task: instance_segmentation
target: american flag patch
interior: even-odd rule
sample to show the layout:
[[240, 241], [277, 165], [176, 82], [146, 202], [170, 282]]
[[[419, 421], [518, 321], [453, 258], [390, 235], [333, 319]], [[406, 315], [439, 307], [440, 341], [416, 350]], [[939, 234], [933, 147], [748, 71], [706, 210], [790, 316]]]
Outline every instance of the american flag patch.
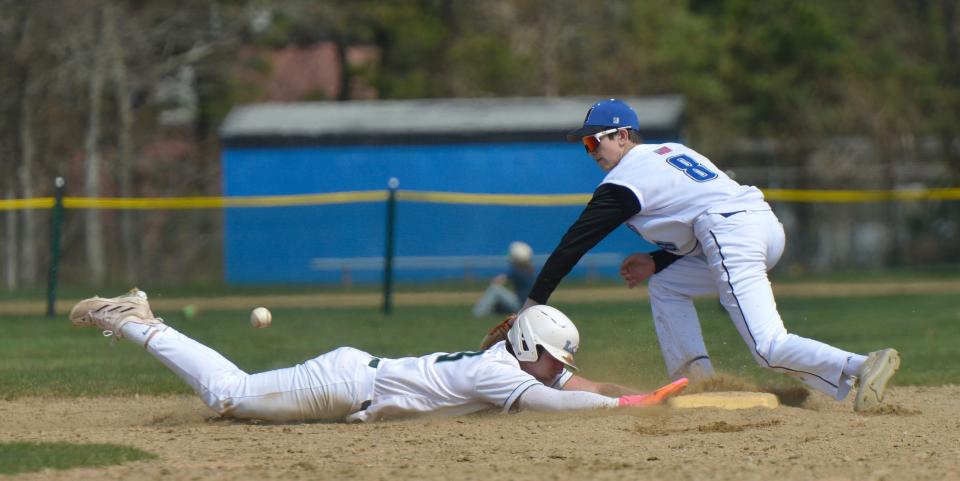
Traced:
[[661, 155], [671, 152], [670, 148], [666, 146], [663, 146], [663, 147], [656, 149], [654, 152]]

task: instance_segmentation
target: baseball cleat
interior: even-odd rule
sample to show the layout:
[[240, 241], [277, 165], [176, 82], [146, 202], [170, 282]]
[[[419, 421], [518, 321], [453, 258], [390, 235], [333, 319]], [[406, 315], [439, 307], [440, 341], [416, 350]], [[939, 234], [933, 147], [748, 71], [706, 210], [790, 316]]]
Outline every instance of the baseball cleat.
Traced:
[[895, 349], [890, 348], [870, 353], [861, 368], [857, 376], [858, 387], [854, 401], [854, 410], [858, 412], [865, 411], [877, 406], [883, 401], [884, 392], [888, 382], [900, 367], [900, 355]]
[[80, 327], [98, 327], [104, 330], [104, 336], [112, 335], [118, 338], [122, 337], [121, 330], [122, 326], [129, 322], [148, 325], [155, 324], [161, 324], [162, 320], [156, 318], [150, 309], [146, 293], [134, 287], [128, 293], [112, 298], [95, 297], [83, 300], [76, 304], [71, 311], [70, 318], [72, 325]]

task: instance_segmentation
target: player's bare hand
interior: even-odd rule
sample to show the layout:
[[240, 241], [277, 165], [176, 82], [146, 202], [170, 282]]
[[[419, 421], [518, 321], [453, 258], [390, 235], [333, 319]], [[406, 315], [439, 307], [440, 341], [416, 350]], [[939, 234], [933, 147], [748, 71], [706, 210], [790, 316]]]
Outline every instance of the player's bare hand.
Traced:
[[491, 280], [491, 284], [496, 285], [503, 285], [507, 283], [508, 279], [508, 277], [504, 274], [500, 274], [496, 276]]
[[655, 264], [652, 257], [645, 253], [636, 253], [627, 257], [621, 265], [620, 274], [630, 289], [645, 281], [654, 274]]

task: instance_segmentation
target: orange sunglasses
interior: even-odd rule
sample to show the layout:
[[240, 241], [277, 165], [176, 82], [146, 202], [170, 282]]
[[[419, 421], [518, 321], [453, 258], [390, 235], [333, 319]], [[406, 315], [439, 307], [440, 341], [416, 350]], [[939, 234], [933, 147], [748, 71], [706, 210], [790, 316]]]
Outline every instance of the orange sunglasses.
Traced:
[[607, 135], [617, 132], [621, 128], [625, 127], [619, 127], [599, 132], [595, 134], [583, 137], [582, 141], [587, 152], [588, 153], [594, 153], [599, 146], [601, 138]]

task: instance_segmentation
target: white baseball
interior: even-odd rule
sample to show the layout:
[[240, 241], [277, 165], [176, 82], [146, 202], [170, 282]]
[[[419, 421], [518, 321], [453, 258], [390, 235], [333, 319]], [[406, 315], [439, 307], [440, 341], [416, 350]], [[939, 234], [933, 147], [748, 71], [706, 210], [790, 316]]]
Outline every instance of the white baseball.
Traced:
[[250, 322], [253, 327], [258, 328], [265, 328], [269, 326], [272, 321], [272, 317], [271, 312], [267, 309], [263, 307], [256, 307], [251, 313], [250, 318]]

